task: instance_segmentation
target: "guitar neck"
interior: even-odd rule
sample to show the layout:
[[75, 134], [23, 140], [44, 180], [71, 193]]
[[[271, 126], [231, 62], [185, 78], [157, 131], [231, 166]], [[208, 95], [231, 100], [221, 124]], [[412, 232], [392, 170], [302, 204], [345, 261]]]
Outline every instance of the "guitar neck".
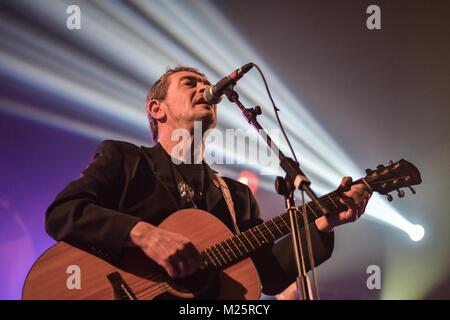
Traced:
[[[266, 221], [235, 236], [231, 237], [208, 248], [201, 253], [206, 265], [218, 268], [223, 268], [234, 264], [247, 257], [256, 250], [273, 242], [283, 237], [291, 232], [290, 219], [289, 212], [285, 213]], [[320, 202], [327, 208], [329, 213], [339, 212], [347, 208], [339, 200], [342, 193], [347, 190], [338, 189], [319, 198]], [[306, 214], [309, 223], [323, 215], [321, 211], [313, 201], [306, 203]], [[298, 219], [299, 226], [303, 226], [303, 219]], [[360, 183], [362, 179], [353, 182], [353, 184]], [[303, 212], [301, 207], [298, 216]]]

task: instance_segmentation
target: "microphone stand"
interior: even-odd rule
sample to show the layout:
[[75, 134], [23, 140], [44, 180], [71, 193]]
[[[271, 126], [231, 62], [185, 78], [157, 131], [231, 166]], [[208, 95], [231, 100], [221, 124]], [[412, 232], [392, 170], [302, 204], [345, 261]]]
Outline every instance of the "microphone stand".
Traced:
[[[299, 300], [314, 300], [306, 268], [302, 242], [301, 240], [298, 219], [298, 215], [299, 211], [295, 204], [293, 193], [294, 189], [293, 184], [292, 186], [286, 178], [278, 177], [275, 180], [275, 188], [278, 194], [283, 195], [285, 199], [286, 210], [289, 214], [292, 233], [293, 250], [294, 252], [298, 277], [297, 275], [296, 281], [297, 289], [299, 293]], [[310, 237], [309, 232], [306, 237]]]
[[[270, 148], [278, 157], [280, 161], [280, 167], [286, 172], [286, 178], [282, 180], [276, 180], [276, 186], [277, 192], [285, 196], [286, 209], [290, 215], [293, 246], [295, 253], [298, 276], [297, 279], [297, 287], [300, 292], [300, 299], [305, 300], [312, 300], [313, 296], [311, 292], [306, 272], [306, 267], [298, 224], [297, 215], [299, 211], [295, 206], [293, 191], [297, 189], [304, 191], [321, 211], [323, 215], [328, 214], [327, 210], [320, 202], [317, 196], [311, 189], [309, 180], [294, 160], [285, 156], [260, 124], [255, 117], [261, 114], [261, 109], [258, 105], [254, 108], [247, 108], [240, 102], [238, 93], [230, 85], [224, 92], [230, 102], [235, 103], [239, 108], [246, 119], [258, 132]], [[308, 226], [305, 224], [306, 238], [310, 243], [310, 235]], [[303, 202], [303, 213], [304, 221], [306, 221], [306, 208], [303, 196], [302, 198]], [[311, 259], [312, 255], [311, 246], [308, 247]], [[311, 268], [314, 264], [314, 261], [310, 261]]]

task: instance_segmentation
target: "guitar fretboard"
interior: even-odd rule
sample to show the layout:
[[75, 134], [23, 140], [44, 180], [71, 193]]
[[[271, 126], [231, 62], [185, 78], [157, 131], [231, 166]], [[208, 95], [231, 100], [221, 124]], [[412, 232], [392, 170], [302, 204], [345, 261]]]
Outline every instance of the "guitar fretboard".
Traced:
[[[286, 212], [274, 218], [268, 220], [241, 233], [218, 243], [208, 248], [202, 252], [203, 260], [206, 265], [221, 269], [234, 264], [243, 259], [248, 257], [251, 253], [258, 249], [274, 242], [291, 232], [289, 212]], [[330, 213], [340, 211], [346, 208], [339, 200], [342, 191], [337, 190], [320, 197], [321, 203], [327, 208]], [[306, 203], [307, 218], [310, 223], [323, 214], [313, 201]], [[299, 227], [303, 225], [303, 220], [300, 215], [302, 212], [301, 207], [298, 218]], [[354, 182], [356, 184], [359, 180]]]

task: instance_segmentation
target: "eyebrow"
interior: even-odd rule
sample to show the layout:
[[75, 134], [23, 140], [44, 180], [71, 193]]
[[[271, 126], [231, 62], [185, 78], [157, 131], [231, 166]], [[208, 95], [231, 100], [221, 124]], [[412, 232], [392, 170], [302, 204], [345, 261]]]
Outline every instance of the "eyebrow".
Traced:
[[206, 78], [202, 78], [189, 75], [185, 76], [184, 76], [179, 79], [179, 83], [180, 83], [184, 80], [188, 79], [189, 80], [196, 80], [197, 82], [201, 82], [207, 85], [211, 85], [211, 84]]

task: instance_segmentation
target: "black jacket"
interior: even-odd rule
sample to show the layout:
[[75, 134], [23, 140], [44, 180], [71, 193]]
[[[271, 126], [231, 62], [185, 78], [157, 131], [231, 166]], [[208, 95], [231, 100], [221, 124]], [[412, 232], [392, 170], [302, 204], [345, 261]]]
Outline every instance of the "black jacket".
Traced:
[[[166, 167], [170, 165], [160, 144], [150, 148], [140, 147], [125, 142], [106, 140], [99, 145], [92, 161], [78, 180], [73, 181], [59, 193], [46, 212], [46, 231], [56, 240], [63, 241], [90, 252], [108, 261], [113, 261], [118, 258], [128, 238], [130, 230], [137, 222], [142, 220], [157, 225], [172, 213], [181, 209], [177, 200], [178, 192], [170, 170]], [[295, 280], [295, 262], [291, 250], [291, 237], [287, 236], [268, 248], [259, 250], [252, 256], [263, 284], [263, 292], [267, 294], [279, 293]], [[243, 231], [261, 222], [258, 206], [249, 188], [245, 185], [232, 179], [224, 178], [230, 190], [236, 210], [238, 226]], [[212, 181], [215, 172], [206, 165], [208, 183], [206, 194], [207, 211], [221, 218], [228, 227], [233, 230], [227, 207], [220, 189]], [[320, 264], [330, 257], [334, 247], [334, 234], [321, 233], [312, 222], [310, 228], [312, 235], [316, 265]]]

